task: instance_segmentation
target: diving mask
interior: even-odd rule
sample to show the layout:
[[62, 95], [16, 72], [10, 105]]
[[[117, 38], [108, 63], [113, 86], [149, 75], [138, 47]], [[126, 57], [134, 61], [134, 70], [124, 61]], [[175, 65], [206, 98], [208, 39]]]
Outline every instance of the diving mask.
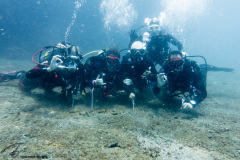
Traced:
[[143, 55], [145, 51], [144, 49], [131, 49], [131, 53], [134, 55]]
[[183, 65], [184, 62], [182, 58], [173, 58], [175, 59], [171, 59], [169, 62], [170, 66], [174, 68], [177, 68]]
[[108, 58], [106, 59], [108, 64], [108, 65], [112, 65], [115, 66], [119, 64], [119, 58], [115, 56], [111, 55], [106, 57]]

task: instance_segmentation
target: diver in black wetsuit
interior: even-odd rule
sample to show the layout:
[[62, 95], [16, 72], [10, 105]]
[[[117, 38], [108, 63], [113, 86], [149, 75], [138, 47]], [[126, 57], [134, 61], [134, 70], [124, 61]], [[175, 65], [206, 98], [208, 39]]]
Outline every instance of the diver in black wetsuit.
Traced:
[[123, 57], [121, 64], [121, 73], [124, 84], [125, 87], [124, 87], [127, 92], [130, 93], [129, 98], [134, 101], [135, 95], [134, 88], [135, 90], [135, 88], [140, 90], [141, 92], [144, 88], [148, 87], [148, 84], [152, 84], [152, 83], [156, 84], [156, 78], [157, 72], [154, 65], [152, 61], [146, 54], [146, 48], [145, 44], [139, 41], [135, 41], [132, 45], [129, 53]]
[[50, 51], [45, 53], [40, 59], [40, 63], [28, 72], [24, 71], [21, 71], [10, 74], [4, 74], [3, 79], [20, 79], [20, 85], [23, 90], [28, 91], [38, 87], [42, 87], [47, 91], [51, 91], [55, 87], [62, 87], [61, 95], [65, 98], [74, 94], [79, 90], [84, 72], [83, 67], [81, 63], [82, 58], [80, 54], [80, 49], [76, 46], [68, 44], [63, 43], [59, 43], [53, 47]]
[[199, 67], [196, 62], [183, 57], [181, 52], [177, 51], [172, 51], [169, 55], [169, 60], [166, 61], [163, 66], [164, 72], [159, 74], [157, 77], [158, 83], [158, 87], [161, 90], [162, 94], [165, 98], [168, 97], [172, 97], [180, 95], [182, 95], [182, 109], [191, 109], [202, 101], [207, 97], [206, 82], [203, 76]]
[[168, 57], [169, 52], [171, 52], [171, 48], [170, 48], [169, 44], [174, 44], [172, 45], [176, 46], [179, 51], [182, 51], [183, 47], [182, 43], [170, 34], [165, 32], [161, 29], [159, 20], [156, 18], [151, 19], [147, 18], [146, 17], [145, 22], [147, 25], [147, 32], [146, 32], [141, 36], [137, 36], [135, 31], [133, 29], [130, 33], [130, 42], [129, 46], [131, 46], [132, 43], [137, 40], [143, 41], [146, 45], [147, 48], [146, 49], [148, 53], [148, 56], [151, 58], [155, 65], [158, 64], [163, 65], [163, 63]]
[[113, 94], [121, 88], [122, 84], [122, 82], [119, 77], [120, 75], [120, 54], [119, 50], [115, 47], [108, 49], [107, 51], [103, 50], [99, 52], [97, 56], [94, 56], [87, 59], [85, 64], [84, 65], [85, 73], [84, 77], [83, 86], [84, 89], [88, 87], [92, 88], [94, 90], [95, 87], [95, 92], [96, 94], [96, 89], [99, 96], [99, 98], [103, 98], [104, 99]]

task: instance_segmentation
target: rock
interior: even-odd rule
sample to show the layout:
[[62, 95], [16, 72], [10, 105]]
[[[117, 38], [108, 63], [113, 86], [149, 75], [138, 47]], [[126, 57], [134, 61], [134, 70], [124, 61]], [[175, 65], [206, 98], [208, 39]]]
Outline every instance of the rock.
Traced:
[[79, 108], [73, 108], [68, 112], [70, 113], [74, 113], [81, 112]]
[[157, 157], [158, 155], [156, 153], [152, 153], [149, 155], [153, 158]]
[[83, 111], [78, 113], [80, 114], [78, 115], [88, 116], [89, 118], [89, 116], [88, 112]]
[[230, 129], [228, 128], [224, 128], [225, 133], [226, 132], [230, 131]]
[[113, 112], [112, 115], [118, 115], [118, 113], [117, 112]]
[[113, 143], [109, 145], [105, 145], [105, 147], [110, 148], [118, 147], [122, 148], [126, 148], [126, 146], [122, 146], [118, 144], [118, 142], [114, 143]]
[[52, 142], [51, 142], [47, 140], [46, 139], [45, 144], [48, 145], [52, 144]]
[[15, 114], [15, 112], [14, 111], [10, 111], [10, 112], [7, 113], [9, 114]]
[[97, 112], [99, 113], [106, 113], [106, 109], [102, 109]]
[[21, 113], [22, 112], [18, 111], [15, 117], [18, 117]]

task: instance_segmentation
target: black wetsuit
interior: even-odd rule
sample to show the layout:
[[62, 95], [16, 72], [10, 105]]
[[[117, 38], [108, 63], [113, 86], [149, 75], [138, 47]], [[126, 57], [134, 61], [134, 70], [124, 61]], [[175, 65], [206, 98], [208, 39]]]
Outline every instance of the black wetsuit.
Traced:
[[150, 40], [147, 44], [147, 51], [149, 56], [155, 64], [159, 64], [162, 66], [164, 61], [168, 58], [168, 55], [171, 50], [170, 46], [169, 45], [170, 43], [176, 46], [180, 52], [183, 48], [182, 43], [175, 38], [171, 35], [167, 33], [163, 32], [158, 33], [160, 34], [156, 34], [150, 35]]
[[[118, 63], [114, 71], [109, 71], [109, 69], [107, 65], [106, 59], [105, 57], [97, 56], [93, 56], [88, 59], [84, 65], [85, 71], [84, 79], [83, 88], [89, 87], [94, 88], [92, 87], [97, 88], [101, 90], [101, 95], [102, 97], [106, 97], [110, 94], [113, 94], [122, 87], [122, 83], [119, 78], [120, 74], [120, 66]], [[103, 83], [106, 83], [106, 85], [100, 86], [94, 85], [93, 81], [97, 79], [103, 79]]]
[[164, 90], [166, 91], [168, 95], [175, 96], [175, 93], [180, 91], [180, 93], [184, 93], [188, 92], [189, 94], [187, 98], [190, 98], [187, 100], [195, 100], [197, 104], [204, 100], [207, 97], [206, 84], [199, 67], [196, 62], [191, 60], [185, 59], [185, 61], [180, 71], [174, 70], [171, 66], [168, 61], [165, 63], [163, 68], [168, 80], [166, 85], [164, 86]]
[[[175, 45], [178, 49], [180, 51], [182, 51], [183, 47], [182, 43], [179, 41], [174, 37], [172, 35], [162, 31], [161, 31], [157, 34], [151, 34], [149, 38], [150, 40], [146, 45], [147, 48], [146, 49], [150, 58], [151, 58], [154, 64], [154, 65], [159, 64], [163, 67], [163, 63], [167, 60], [169, 52], [171, 52], [171, 48], [170, 48], [169, 44], [171, 44]], [[137, 36], [135, 31], [133, 29], [130, 34], [130, 38], [129, 49], [135, 41], [142, 41], [142, 34], [141, 36]]]
[[[153, 85], [149, 84], [149, 85], [154, 86], [156, 83], [156, 76], [157, 72], [155, 67], [150, 58], [149, 59], [146, 55], [138, 57], [138, 59], [134, 60], [131, 56], [131, 54], [128, 54], [124, 56], [121, 63], [121, 74], [122, 80], [127, 79], [131, 79], [133, 83], [133, 85], [132, 87], [128, 86], [125, 85], [126, 90], [129, 92], [133, 92], [133, 87], [141, 90], [146, 87], [147, 87], [148, 82], [150, 83], [154, 83]], [[150, 67], [151, 74], [147, 79], [143, 79], [142, 76], [145, 71], [149, 70]]]
[[35, 67], [29, 71], [21, 75], [20, 79], [20, 83], [21, 87], [25, 90], [30, 90], [39, 87], [41, 87], [48, 91], [52, 90], [55, 87], [62, 87], [62, 93], [65, 97], [67, 93], [67, 87], [71, 86], [71, 87], [68, 91], [68, 92], [72, 91], [76, 89], [80, 89], [80, 87], [82, 80], [84, 72], [83, 73], [83, 68], [82, 64], [79, 63], [77, 67], [79, 69], [74, 72], [69, 72], [67, 68], [62, 69], [58, 69], [55, 71], [47, 72], [46, 66], [40, 65], [39, 65]]

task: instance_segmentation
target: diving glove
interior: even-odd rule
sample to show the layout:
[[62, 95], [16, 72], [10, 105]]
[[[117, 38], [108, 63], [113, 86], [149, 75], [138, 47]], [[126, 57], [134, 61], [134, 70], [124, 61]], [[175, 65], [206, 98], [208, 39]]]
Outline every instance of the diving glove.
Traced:
[[136, 35], [136, 30], [132, 30], [129, 32], [130, 38], [130, 39], [132, 42], [135, 41], [138, 37], [137, 33]]
[[166, 83], [167, 82], [167, 78], [164, 73], [160, 73], [158, 74], [157, 75], [157, 86], [158, 88], [162, 88]]
[[54, 55], [51, 61], [50, 65], [47, 69], [48, 72], [50, 72], [58, 68], [58, 67], [62, 68], [64, 66], [60, 65], [64, 63], [63, 62], [60, 58], [62, 57], [58, 55], [55, 56]]
[[135, 94], [134, 93], [130, 93], [129, 98], [129, 99], [134, 100], [135, 100]]
[[151, 75], [151, 71], [145, 71], [141, 77], [143, 78], [141, 79], [146, 79]]
[[126, 79], [122, 82], [126, 85], [133, 85], [133, 83], [131, 79]]
[[103, 79], [96, 79], [94, 83], [94, 84], [99, 86], [100, 85], [105, 85], [107, 83], [103, 83]]
[[185, 101], [182, 105], [181, 109], [186, 110], [194, 108], [192, 107], [194, 106], [190, 103], [186, 102]]
[[150, 75], [151, 77], [151, 67], [149, 67], [149, 69], [145, 71], [141, 77], [143, 78], [141, 79], [147, 79]]

